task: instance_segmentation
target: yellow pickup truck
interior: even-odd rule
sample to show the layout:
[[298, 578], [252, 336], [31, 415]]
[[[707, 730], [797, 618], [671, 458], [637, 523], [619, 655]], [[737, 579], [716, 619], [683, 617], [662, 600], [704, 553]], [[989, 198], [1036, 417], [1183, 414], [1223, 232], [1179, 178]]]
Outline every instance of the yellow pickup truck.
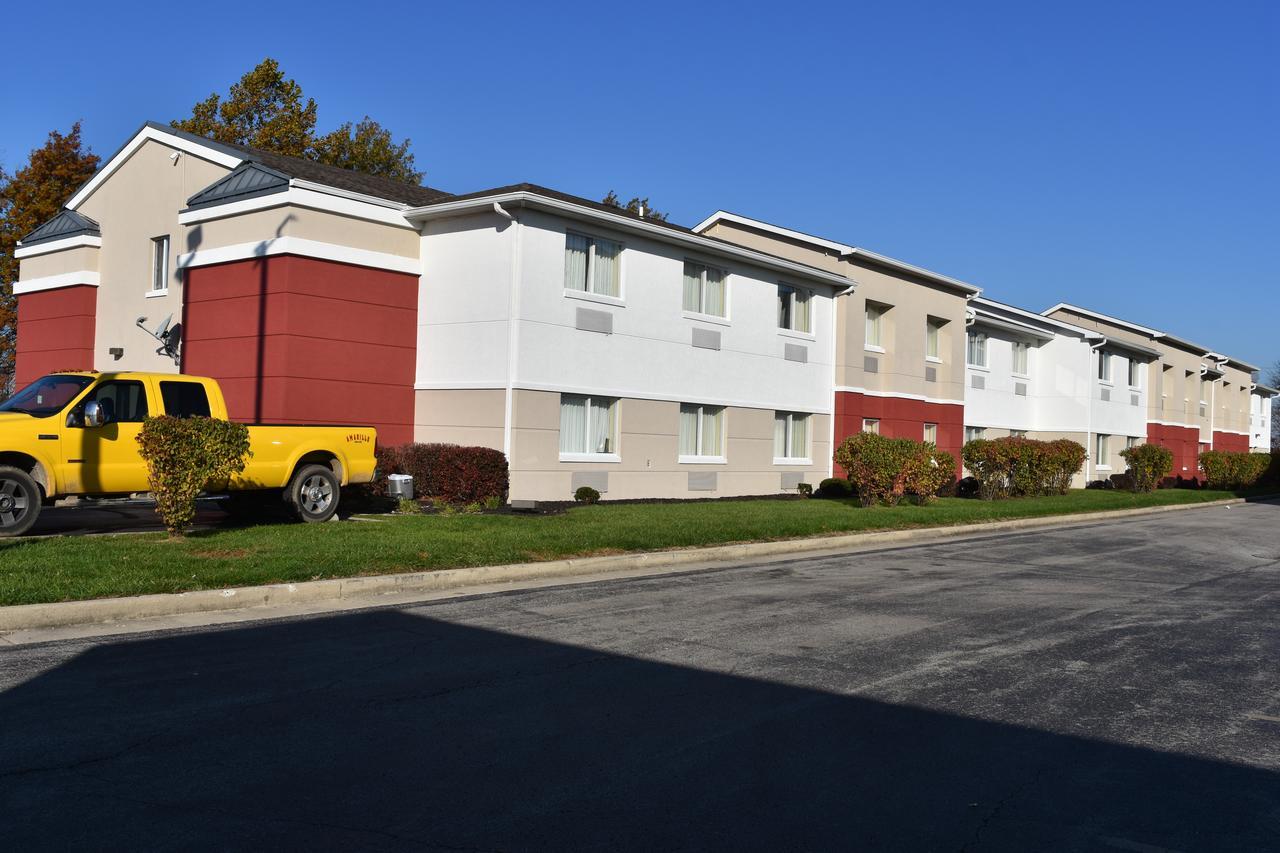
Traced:
[[[67, 372], [44, 376], [0, 405], [0, 536], [18, 536], [30, 529], [43, 506], [64, 496], [118, 496], [149, 491], [148, 475], [136, 440], [146, 416], [162, 415], [227, 419], [226, 403], [215, 379], [170, 374]], [[309, 522], [327, 521], [337, 510], [342, 486], [372, 481], [375, 475], [375, 430], [369, 426], [253, 425], [248, 427], [252, 454], [243, 472], [226, 485], [234, 504], [242, 506], [263, 498], [280, 497], [299, 519]]]

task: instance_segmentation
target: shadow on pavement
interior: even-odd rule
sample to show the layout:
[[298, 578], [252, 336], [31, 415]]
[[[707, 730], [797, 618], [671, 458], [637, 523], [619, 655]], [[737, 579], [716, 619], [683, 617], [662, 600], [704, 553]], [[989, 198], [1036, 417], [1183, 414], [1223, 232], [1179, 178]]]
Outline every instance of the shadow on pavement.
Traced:
[[97, 647], [0, 695], [0, 805], [7, 849], [158, 849], [743, 850], [1108, 849], [1224, 850], [1273, 849], [1280, 832], [1280, 777], [1277, 773], [601, 652], [385, 610], [237, 629], [175, 635]]

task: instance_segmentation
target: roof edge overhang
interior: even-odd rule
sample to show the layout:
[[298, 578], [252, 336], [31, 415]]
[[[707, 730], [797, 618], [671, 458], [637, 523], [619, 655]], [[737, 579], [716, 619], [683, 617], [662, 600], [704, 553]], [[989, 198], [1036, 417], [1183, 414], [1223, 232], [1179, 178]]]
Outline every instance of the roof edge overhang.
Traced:
[[1015, 315], [1020, 321], [1046, 326], [1053, 330], [1072, 334], [1088, 340], [1105, 340], [1106, 336], [1101, 333], [1038, 314], [1032, 311], [1004, 303], [982, 296], [977, 296], [970, 303], [973, 308], [996, 313], [1004, 312]]
[[1258, 393], [1262, 396], [1275, 396], [1280, 395], [1280, 389], [1275, 388], [1261, 383], [1251, 383], [1251, 393]]
[[691, 230], [700, 233], [720, 220], [747, 226], [833, 251], [843, 259], [857, 257], [888, 268], [913, 275], [939, 285], [957, 290], [971, 297], [981, 294], [981, 288], [963, 281], [879, 253], [823, 238], [726, 211], [720, 210], [706, 218]]
[[847, 277], [707, 236], [675, 230], [623, 215], [615, 214], [524, 190], [494, 194], [455, 201], [445, 201], [403, 211], [409, 222], [423, 222], [489, 211], [501, 212], [505, 207], [529, 207], [545, 210], [572, 218], [606, 224], [618, 230], [639, 234], [659, 242], [694, 247], [704, 252], [729, 257], [758, 266], [844, 289], [856, 286], [856, 281]]
[[974, 307], [973, 312], [974, 325], [1006, 331], [1025, 337], [1030, 337], [1040, 341], [1052, 341], [1055, 333], [1046, 329], [993, 313], [980, 307]]
[[1141, 356], [1150, 361], [1159, 361], [1162, 355], [1158, 349], [1107, 336], [1103, 348], [1110, 350], [1117, 350]]

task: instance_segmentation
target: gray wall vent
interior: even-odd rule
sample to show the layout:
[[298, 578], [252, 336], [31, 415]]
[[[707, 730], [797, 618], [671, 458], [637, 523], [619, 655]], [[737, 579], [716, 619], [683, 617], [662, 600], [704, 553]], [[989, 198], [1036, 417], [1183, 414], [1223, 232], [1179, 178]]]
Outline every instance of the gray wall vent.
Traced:
[[1015, 384], [1015, 395], [1020, 396], [1026, 397], [1028, 392], [1027, 391], [1027, 384], [1019, 382]]
[[871, 356], [864, 356], [864, 372], [869, 373], [878, 373], [878, 359]]
[[608, 492], [608, 472], [602, 471], [577, 471], [572, 474], [571, 491], [575, 491], [584, 486], [589, 486], [604, 494]]
[[690, 472], [688, 476], [688, 491], [715, 491], [717, 487], [718, 476], [716, 472]]
[[578, 307], [576, 311], [576, 329], [607, 334], [612, 334], [612, 314], [608, 312]]
[[926, 382], [937, 382], [937, 369], [934, 367], [925, 367], [925, 378]]
[[1140, 403], [1140, 396], [1137, 394], [1131, 394], [1131, 406], [1138, 406]]
[[694, 327], [692, 330], [692, 346], [696, 348], [703, 348], [717, 351], [721, 349], [721, 333], [717, 331]]
[[1100, 393], [1100, 397], [1102, 401], [1110, 401], [1111, 397], [1110, 389], [1102, 388]]
[[971, 387], [975, 389], [985, 389], [985, 377], [976, 374], [971, 376]]
[[804, 474], [800, 472], [783, 472], [780, 476], [780, 486], [782, 490], [795, 490], [801, 482], [804, 482]]
[[787, 343], [784, 347], [784, 356], [786, 360], [801, 363], [807, 363], [807, 347], [799, 345]]

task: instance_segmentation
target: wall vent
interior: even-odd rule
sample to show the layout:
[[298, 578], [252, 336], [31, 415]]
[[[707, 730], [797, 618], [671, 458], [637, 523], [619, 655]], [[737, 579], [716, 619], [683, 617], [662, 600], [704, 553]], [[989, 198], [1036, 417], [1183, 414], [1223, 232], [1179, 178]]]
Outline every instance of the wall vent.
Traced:
[[971, 387], [975, 389], [985, 389], [985, 377], [978, 375], [971, 375]]
[[785, 360], [802, 363], [807, 363], [807, 356], [808, 348], [804, 346], [787, 343], [784, 347], [784, 356]]
[[578, 307], [576, 311], [576, 328], [580, 330], [608, 334], [612, 334], [612, 323], [613, 315], [608, 312]]
[[715, 491], [717, 487], [718, 476], [716, 472], [690, 472], [688, 475], [688, 491]]
[[1103, 401], [1110, 401], [1111, 397], [1110, 389], [1102, 388], [1100, 392], [1100, 399]]
[[782, 490], [795, 490], [804, 479], [804, 474], [800, 472], [783, 472], [780, 476], [780, 486]]
[[692, 331], [692, 346], [696, 348], [701, 348], [715, 350], [721, 350], [721, 333], [717, 331], [694, 327]]
[[934, 367], [925, 367], [925, 382], [937, 382], [937, 369]]
[[864, 356], [864, 372], [869, 373], [878, 373], [878, 359], [871, 356]]
[[1015, 384], [1015, 395], [1019, 396], [1026, 397], [1028, 392], [1027, 389], [1027, 384], [1019, 382]]
[[1131, 406], [1140, 406], [1140, 396], [1137, 394], [1131, 394]]
[[588, 486], [604, 494], [608, 492], [608, 472], [600, 471], [577, 471], [572, 474], [571, 491], [575, 491], [584, 486]]

